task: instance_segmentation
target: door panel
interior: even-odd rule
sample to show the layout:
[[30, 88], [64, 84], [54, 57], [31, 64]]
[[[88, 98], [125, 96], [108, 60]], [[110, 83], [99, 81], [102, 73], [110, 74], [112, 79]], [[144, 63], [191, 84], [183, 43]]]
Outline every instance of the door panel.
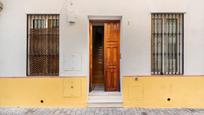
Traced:
[[[106, 46], [107, 50], [107, 56], [106, 54], [107, 58], [107, 65], [114, 66], [112, 65], [116, 66], [118, 62], [117, 57], [118, 59], [118, 55], [116, 54], [118, 54], [118, 50], [119, 50], [117, 46], [114, 46], [115, 44], [108, 44], [107, 48]], [[114, 45], [112, 46], [110, 45]]]
[[108, 91], [119, 91], [119, 86], [120, 80], [119, 78], [120, 74], [119, 69], [120, 71], [120, 23], [119, 21], [117, 22], [109, 22], [104, 24], [104, 57], [104, 61], [105, 85], [105, 90]]
[[119, 81], [118, 76], [118, 70], [114, 68], [116, 67], [111, 67], [113, 68], [109, 68], [106, 70], [107, 74], [106, 73], [107, 77], [106, 75], [107, 79], [106, 84], [106, 91], [118, 91], [118, 89], [117, 89], [119, 84], [118, 81]]

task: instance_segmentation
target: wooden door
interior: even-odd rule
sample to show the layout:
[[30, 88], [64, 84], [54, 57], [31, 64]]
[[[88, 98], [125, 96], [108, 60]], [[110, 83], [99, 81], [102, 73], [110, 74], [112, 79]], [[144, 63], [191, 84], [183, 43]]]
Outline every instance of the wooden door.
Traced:
[[119, 91], [120, 77], [120, 22], [118, 21], [116, 22], [110, 22], [104, 23], [104, 69], [105, 87], [105, 91]]
[[91, 22], [89, 24], [89, 67], [90, 65], [89, 70], [90, 68], [89, 73], [90, 77], [89, 82], [89, 91], [92, 91], [93, 87], [93, 42], [92, 44], [93, 40], [92, 42], [93, 38], [93, 26]]

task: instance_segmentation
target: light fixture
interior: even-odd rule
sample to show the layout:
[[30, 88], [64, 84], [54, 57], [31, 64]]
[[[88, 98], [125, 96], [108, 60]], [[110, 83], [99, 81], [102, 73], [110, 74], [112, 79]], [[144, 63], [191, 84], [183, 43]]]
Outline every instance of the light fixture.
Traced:
[[3, 9], [3, 4], [0, 0], [0, 13]]

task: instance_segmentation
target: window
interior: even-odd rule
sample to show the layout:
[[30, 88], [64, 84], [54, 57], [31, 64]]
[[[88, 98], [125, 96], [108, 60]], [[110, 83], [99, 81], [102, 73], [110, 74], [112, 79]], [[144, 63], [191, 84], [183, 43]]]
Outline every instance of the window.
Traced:
[[153, 13], [152, 16], [152, 26], [151, 45], [151, 56], [152, 74], [159, 75], [176, 75], [183, 74], [183, 64], [184, 58], [183, 60], [184, 50], [184, 23], [184, 14], [182, 13]]
[[55, 15], [53, 14], [49, 15], [35, 14], [30, 14], [28, 15], [27, 16], [27, 75], [32, 76], [52, 76], [59, 75], [59, 15]]

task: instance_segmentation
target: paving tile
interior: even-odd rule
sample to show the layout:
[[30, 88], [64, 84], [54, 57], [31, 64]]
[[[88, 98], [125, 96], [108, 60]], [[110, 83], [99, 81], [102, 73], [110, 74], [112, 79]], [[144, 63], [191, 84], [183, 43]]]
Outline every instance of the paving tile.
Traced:
[[20, 108], [10, 107], [6, 108], [6, 107], [3, 108], [4, 107], [0, 108], [0, 115], [204, 115], [204, 109], [152, 109], [134, 108], [87, 108], [83, 109], [77, 108]]

